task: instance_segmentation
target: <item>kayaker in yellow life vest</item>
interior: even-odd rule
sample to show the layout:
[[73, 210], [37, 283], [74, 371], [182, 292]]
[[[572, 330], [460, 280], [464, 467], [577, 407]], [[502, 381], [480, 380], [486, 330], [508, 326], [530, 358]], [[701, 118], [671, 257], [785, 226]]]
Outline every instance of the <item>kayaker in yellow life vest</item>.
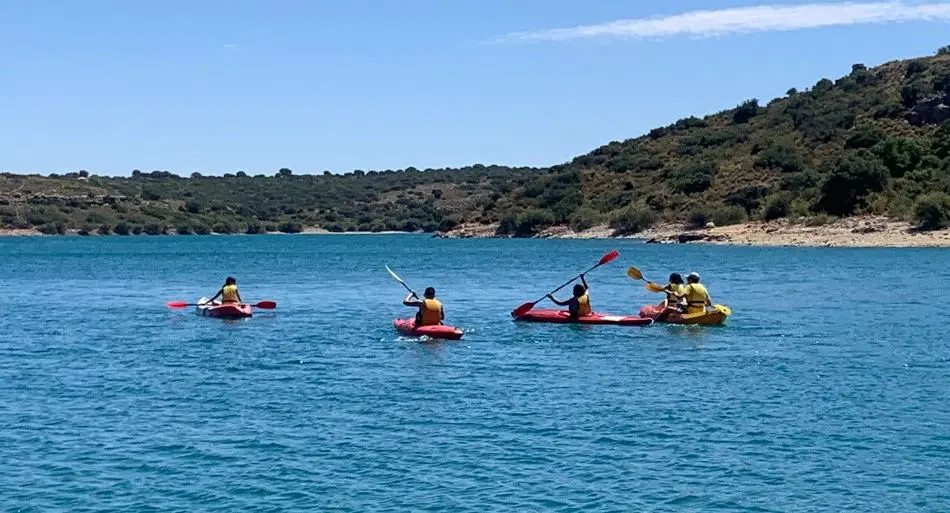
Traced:
[[231, 277], [227, 277], [224, 286], [219, 290], [217, 294], [208, 301], [209, 303], [213, 303], [216, 298], [221, 297], [221, 303], [241, 303], [243, 302], [240, 295], [235, 278]]
[[675, 294], [679, 297], [684, 297], [687, 302], [687, 313], [700, 313], [705, 312], [707, 306], [712, 306], [711, 298], [705, 286], [700, 283], [700, 277], [698, 273], [692, 272], [687, 279], [688, 283], [681, 294]]
[[404, 306], [417, 307], [419, 311], [416, 316], [416, 326], [420, 326], [441, 325], [444, 319], [444, 310], [441, 302], [435, 299], [435, 288], [429, 287], [424, 290], [424, 299], [419, 300], [415, 293], [408, 295], [403, 301]]
[[678, 294], [685, 294], [686, 286], [682, 277], [679, 273], [672, 273], [669, 279], [669, 283], [663, 288], [666, 293], [666, 298], [661, 305], [664, 308], [670, 308], [678, 311], [682, 310], [681, 306], [685, 306], [685, 300]]
[[559, 301], [550, 294], [547, 296], [551, 301], [560, 306], [568, 306], [571, 319], [590, 315], [592, 312], [589, 296], [589, 287], [585, 279], [584, 275], [580, 275], [581, 284], [576, 284], [573, 289], [573, 297], [567, 301]]

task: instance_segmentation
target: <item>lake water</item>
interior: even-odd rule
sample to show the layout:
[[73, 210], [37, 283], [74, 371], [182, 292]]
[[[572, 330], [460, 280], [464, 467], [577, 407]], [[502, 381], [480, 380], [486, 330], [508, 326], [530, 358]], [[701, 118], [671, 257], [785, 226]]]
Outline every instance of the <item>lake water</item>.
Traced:
[[[399, 235], [118, 238], [4, 238], [0, 240], [0, 501], [3, 511], [45, 512], [58, 511], [730, 511], [950, 511], [950, 334], [939, 295], [950, 286], [949, 253], [941, 250], [801, 249], [645, 245], [634, 241], [443, 240]], [[672, 272], [700, 271], [716, 302], [730, 305], [735, 313], [726, 327], [583, 327], [513, 323], [508, 313], [590, 266], [611, 248], [622, 251], [619, 260], [588, 275], [595, 310], [629, 314], [659, 299], [623, 273], [632, 264], [656, 281]], [[412, 313], [400, 305], [405, 291], [384, 270], [387, 263], [417, 289], [436, 286], [450, 322], [468, 331], [462, 341], [424, 344], [396, 335], [390, 321]], [[246, 300], [277, 299], [278, 310], [233, 324], [166, 309], [163, 303], [214, 294], [226, 275], [235, 275]]]

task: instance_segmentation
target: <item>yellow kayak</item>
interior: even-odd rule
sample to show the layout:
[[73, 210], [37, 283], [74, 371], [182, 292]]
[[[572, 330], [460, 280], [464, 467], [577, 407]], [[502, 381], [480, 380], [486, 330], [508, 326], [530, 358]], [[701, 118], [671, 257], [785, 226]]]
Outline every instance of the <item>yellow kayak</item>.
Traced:
[[658, 318], [664, 309], [662, 305], [653, 305], [643, 307], [640, 311], [641, 317], [647, 317], [653, 319], [657, 322], [665, 323], [691, 325], [719, 325], [723, 324], [731, 313], [731, 310], [721, 305], [716, 305], [711, 309], [704, 312], [689, 314], [685, 314], [677, 312], [671, 312], [660, 318]]

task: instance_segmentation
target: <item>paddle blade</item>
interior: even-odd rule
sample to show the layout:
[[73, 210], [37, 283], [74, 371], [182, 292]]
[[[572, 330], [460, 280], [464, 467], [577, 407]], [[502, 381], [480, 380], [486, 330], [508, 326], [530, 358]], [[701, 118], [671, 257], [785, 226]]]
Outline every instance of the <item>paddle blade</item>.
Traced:
[[188, 306], [188, 303], [183, 301], [171, 301], [166, 304], [167, 308], [177, 309], [184, 308]]
[[729, 316], [732, 314], [732, 310], [728, 307], [723, 305], [713, 305], [713, 307], [724, 314], [724, 315]]
[[535, 303], [525, 303], [517, 308], [511, 312], [512, 317], [517, 318], [522, 316], [532, 309], [535, 305]]
[[614, 260], [619, 257], [620, 253], [616, 250], [615, 250], [608, 253], [601, 258], [598, 265], [604, 265]]
[[274, 309], [277, 307], [277, 303], [275, 301], [265, 300], [266, 301], [261, 301], [254, 305], [252, 305], [256, 308], [261, 309]]
[[389, 265], [385, 265], [385, 268], [394, 279], [401, 283], [404, 283], [402, 279], [393, 271], [387, 266]]
[[631, 278], [637, 280], [643, 280], [643, 276], [640, 270], [635, 267], [630, 267], [627, 272], [627, 275]]
[[645, 286], [646, 289], [652, 292], [656, 293], [660, 293], [665, 292], [664, 288], [656, 283], [648, 282]]

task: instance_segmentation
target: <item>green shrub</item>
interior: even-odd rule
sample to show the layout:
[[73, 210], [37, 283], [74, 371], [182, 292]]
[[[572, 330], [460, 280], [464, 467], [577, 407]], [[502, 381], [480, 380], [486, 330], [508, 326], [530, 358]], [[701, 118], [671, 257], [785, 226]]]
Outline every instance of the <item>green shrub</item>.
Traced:
[[710, 220], [710, 215], [704, 210], [695, 210], [687, 216], [687, 221], [686, 226], [690, 229], [697, 229], [704, 228]]
[[167, 228], [165, 225], [157, 223], [149, 223], [144, 226], [144, 232], [148, 235], [163, 235], [167, 233]]
[[650, 208], [642, 205], [633, 205], [619, 211], [613, 215], [610, 222], [610, 226], [614, 231], [616, 235], [629, 235], [638, 233], [652, 226], [656, 220], [656, 215]]
[[815, 215], [807, 217], [804, 222], [805, 226], [810, 227], [818, 227], [827, 225], [833, 223], [836, 219], [825, 214], [820, 213]]
[[756, 168], [765, 169], [777, 169], [787, 173], [792, 173], [801, 171], [804, 165], [802, 157], [794, 148], [784, 145], [774, 145], [767, 148], [759, 154], [754, 163]]
[[901, 178], [905, 173], [912, 171], [917, 168], [926, 153], [926, 149], [916, 140], [905, 138], [900, 138], [896, 139], [887, 139], [881, 142], [874, 147], [874, 152], [879, 156], [893, 178]]
[[856, 207], [865, 205], [865, 198], [869, 193], [883, 191], [888, 185], [890, 176], [888, 171], [877, 157], [867, 150], [862, 149], [854, 153], [845, 155], [841, 157], [832, 172], [824, 182], [821, 189], [820, 207], [827, 213], [840, 216], [852, 214]]
[[555, 222], [554, 215], [547, 211], [538, 209], [532, 209], [523, 212], [517, 216], [516, 224], [514, 235], [518, 237], [527, 237], [536, 234], [542, 230], [552, 226]]
[[244, 233], [249, 235], [260, 234], [264, 232], [264, 228], [262, 224], [255, 222], [249, 222], [246, 228]]
[[144, 227], [141, 225], [137, 224], [133, 224], [131, 227], [131, 233], [134, 235], [141, 235], [144, 231]]
[[187, 223], [183, 223], [176, 226], [176, 233], [179, 235], [189, 235], [193, 234], [191, 227]]
[[193, 225], [193, 232], [197, 235], [208, 235], [211, 233], [211, 229], [206, 225], [202, 223], [198, 222]]
[[601, 223], [602, 221], [602, 215], [597, 211], [588, 207], [581, 207], [572, 214], [570, 220], [570, 227], [576, 232], [587, 230]]
[[286, 222], [282, 223], [278, 226], [278, 230], [283, 233], [288, 233], [292, 234], [296, 233], [300, 233], [303, 229], [300, 223], [294, 222]]
[[766, 201], [763, 209], [762, 216], [763, 220], [769, 221], [788, 217], [791, 210], [792, 196], [788, 193], [783, 191], [770, 196]]
[[230, 234], [234, 232], [232, 225], [224, 221], [215, 223], [212, 227], [212, 232], [220, 234]]
[[116, 224], [112, 231], [117, 235], [125, 236], [130, 235], [132, 230], [131, 226], [127, 223], [123, 221]]
[[735, 110], [733, 114], [733, 122], [737, 124], [742, 124], [746, 123], [758, 114], [759, 108], [758, 99], [751, 99], [740, 104]]
[[100, 235], [108, 235], [112, 232], [112, 228], [107, 224], [102, 224], [97, 228], [97, 233]]
[[669, 178], [670, 184], [674, 190], [688, 195], [702, 192], [706, 190], [711, 186], [713, 178], [716, 172], [716, 163], [704, 162], [702, 163], [693, 163], [677, 169], [670, 174]]
[[710, 214], [710, 220], [717, 226], [726, 226], [744, 223], [748, 220], [746, 210], [738, 206], [730, 205], [723, 205], [713, 209]]
[[919, 197], [914, 207], [914, 215], [920, 229], [925, 230], [933, 230], [945, 228], [950, 224], [950, 195], [942, 192], [933, 192]]

